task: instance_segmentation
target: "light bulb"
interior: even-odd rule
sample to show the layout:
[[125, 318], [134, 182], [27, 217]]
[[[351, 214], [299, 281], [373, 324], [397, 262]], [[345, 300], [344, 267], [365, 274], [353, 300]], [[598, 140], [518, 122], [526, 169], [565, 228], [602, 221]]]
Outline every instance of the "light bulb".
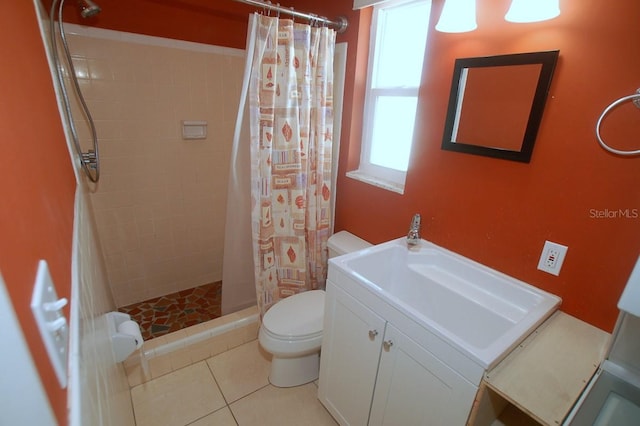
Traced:
[[476, 17], [476, 0], [446, 0], [439, 20], [435, 28], [440, 32], [457, 33], [466, 32], [474, 30], [477, 28]]
[[552, 19], [556, 17], [560, 14], [559, 4], [559, 0], [512, 0], [511, 5], [505, 16], [505, 20], [510, 22], [519, 23], [537, 22]]

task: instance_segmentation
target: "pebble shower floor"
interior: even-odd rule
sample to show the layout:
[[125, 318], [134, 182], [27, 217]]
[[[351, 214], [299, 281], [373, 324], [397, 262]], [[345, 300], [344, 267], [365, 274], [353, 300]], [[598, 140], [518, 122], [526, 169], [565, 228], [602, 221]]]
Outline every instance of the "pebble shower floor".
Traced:
[[221, 313], [221, 293], [222, 281], [204, 285], [118, 308], [119, 311], [129, 314], [140, 326], [143, 338], [147, 340], [194, 325], [220, 317]]

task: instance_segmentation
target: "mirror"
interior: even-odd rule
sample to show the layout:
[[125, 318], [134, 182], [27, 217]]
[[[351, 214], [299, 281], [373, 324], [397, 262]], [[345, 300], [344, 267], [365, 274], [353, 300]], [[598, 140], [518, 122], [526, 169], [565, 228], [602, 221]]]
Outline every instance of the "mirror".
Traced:
[[442, 149], [529, 163], [559, 52], [559, 50], [551, 51], [456, 59], [442, 145]]

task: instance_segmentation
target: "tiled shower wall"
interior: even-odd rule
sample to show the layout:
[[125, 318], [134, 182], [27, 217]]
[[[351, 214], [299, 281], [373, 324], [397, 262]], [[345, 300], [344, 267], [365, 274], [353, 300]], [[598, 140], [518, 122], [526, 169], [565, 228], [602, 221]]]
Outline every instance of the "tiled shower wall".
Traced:
[[[100, 241], [106, 257], [107, 272], [117, 307], [199, 285], [221, 280], [227, 189], [230, 155], [244, 65], [244, 51], [179, 41], [69, 25], [68, 39], [80, 85], [94, 117], [100, 142], [101, 178], [96, 191], [91, 195]], [[206, 139], [182, 140], [181, 120], [205, 120], [208, 125]], [[80, 127], [79, 132], [86, 150], [90, 146], [87, 127]]]
[[112, 425], [133, 426], [135, 422], [130, 400], [130, 393], [123, 363], [117, 363], [111, 348], [110, 334], [105, 313], [115, 310], [106, 276], [100, 248], [97, 243], [96, 233], [87, 190], [85, 184], [80, 184], [76, 192], [76, 204], [74, 222], [74, 249], [73, 282], [71, 307], [71, 343], [69, 353], [70, 382], [68, 396], [68, 404], [70, 408], [69, 425]]
[[[110, 334], [105, 313], [116, 310], [106, 274], [102, 251], [99, 245], [86, 181], [83, 177], [76, 188], [74, 215], [71, 296], [70, 294], [68, 385], [67, 400], [69, 425], [109, 425], [134, 426], [135, 422], [128, 382], [123, 363], [116, 362], [111, 346]], [[46, 12], [39, 1], [34, 2], [41, 29], [49, 29], [49, 24]], [[51, 65], [50, 37], [47, 31], [42, 31], [46, 54]], [[62, 122], [67, 134], [68, 126]], [[54, 83], [57, 92], [59, 91], [58, 84]]]

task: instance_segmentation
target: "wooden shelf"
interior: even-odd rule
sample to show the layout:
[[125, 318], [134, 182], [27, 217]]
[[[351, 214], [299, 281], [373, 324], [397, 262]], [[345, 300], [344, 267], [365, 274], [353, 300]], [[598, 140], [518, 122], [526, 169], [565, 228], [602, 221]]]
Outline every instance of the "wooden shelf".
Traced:
[[531, 424], [560, 425], [603, 359], [605, 354], [610, 334], [562, 312], [558, 311], [551, 316], [508, 356], [492, 370], [487, 372], [482, 382], [468, 423], [475, 426], [496, 425], [526, 425]]

